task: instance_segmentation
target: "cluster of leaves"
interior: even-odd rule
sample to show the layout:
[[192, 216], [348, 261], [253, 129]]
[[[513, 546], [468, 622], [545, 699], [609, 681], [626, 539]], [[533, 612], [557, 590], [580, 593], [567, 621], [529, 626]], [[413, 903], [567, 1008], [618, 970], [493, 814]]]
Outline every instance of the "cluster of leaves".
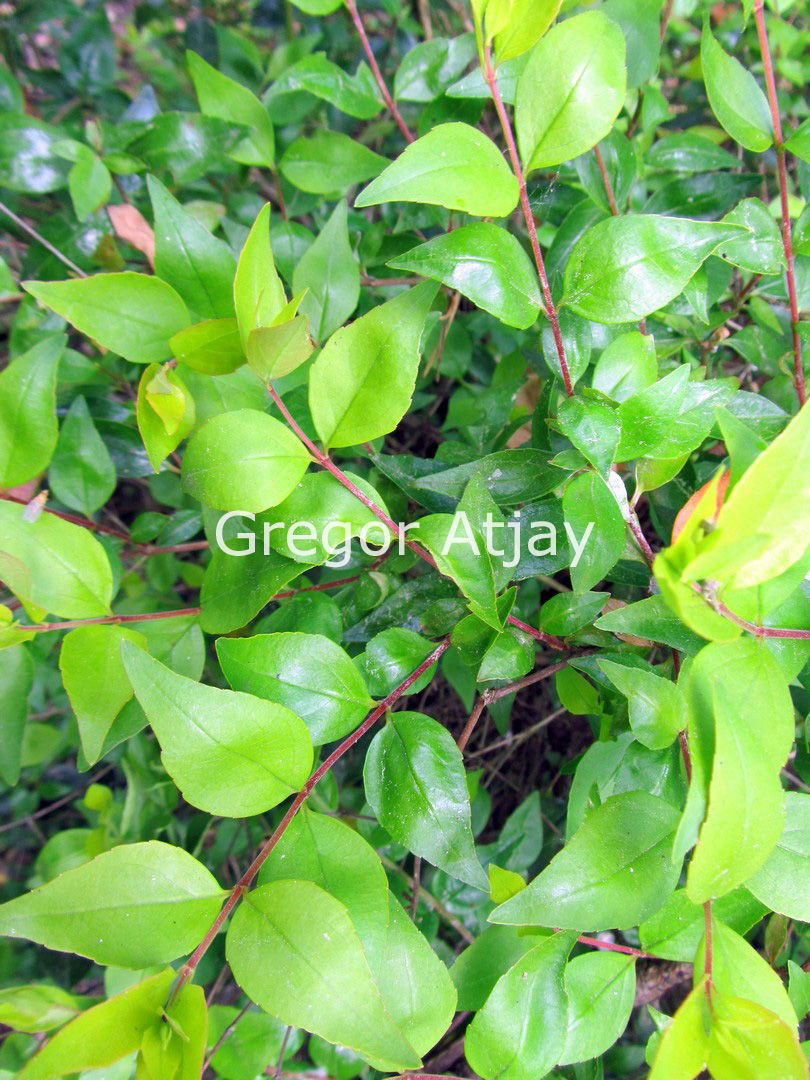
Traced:
[[[810, 303], [810, 121], [804, 99], [810, 26], [798, 0], [711, 5], [703, 0], [482, 0], [444, 5], [297, 0], [284, 8], [245, 4], [194, 14], [146, 3], [112, 25], [103, 5], [36, 0], [5, 13], [0, 89], [0, 210], [8, 227], [0, 276], [9, 362], [0, 374], [0, 680], [0, 802], [8, 817], [0, 915], [0, 1076], [166, 1079], [316, 1075], [342, 1080], [430, 1068], [501, 1080], [629, 1078], [795, 1080], [809, 1075], [801, 1028], [810, 1005], [810, 602], [810, 426], [802, 362]], [[328, 528], [354, 538], [346, 566], [336, 565]], [[507, 775], [518, 756], [532, 763], [529, 788]], [[452, 544], [463, 510], [469, 543]]]

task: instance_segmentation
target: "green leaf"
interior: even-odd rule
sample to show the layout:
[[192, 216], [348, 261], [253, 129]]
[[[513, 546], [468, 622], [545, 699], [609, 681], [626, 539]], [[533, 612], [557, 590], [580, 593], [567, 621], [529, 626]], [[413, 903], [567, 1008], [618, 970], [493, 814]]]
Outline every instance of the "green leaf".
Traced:
[[314, 337], [322, 344], [341, 326], [356, 308], [360, 293], [360, 272], [350, 244], [347, 226], [347, 203], [341, 199], [317, 238], [296, 266], [293, 276], [293, 288], [296, 293], [306, 292], [301, 303], [301, 311], [309, 316]]
[[319, 354], [310, 370], [310, 407], [315, 428], [325, 445], [333, 447], [349, 446], [372, 440], [393, 430], [407, 410], [412, 396], [419, 364], [419, 344], [427, 313], [438, 289], [434, 283], [423, 283], [383, 304], [334, 334]]
[[171, 1076], [176, 1080], [197, 1080], [203, 1070], [207, 1038], [208, 1018], [204, 987], [186, 983], [167, 1005], [163, 1014], [145, 1033], [136, 1062], [136, 1076], [160, 1079]]
[[658, 374], [655, 341], [652, 335], [644, 335], [635, 330], [615, 337], [602, 352], [594, 368], [592, 382], [593, 388], [621, 403], [655, 383]]
[[190, 319], [184, 302], [170, 285], [158, 278], [127, 271], [61, 281], [22, 282], [24, 289], [103, 347], [132, 362], [145, 364], [167, 360], [172, 352], [168, 339], [189, 325]]
[[192, 369], [206, 374], [217, 375], [227, 374], [236, 370], [246, 362], [236, 319], [230, 318], [205, 321], [189, 327], [171, 338], [170, 345], [174, 357], [181, 363]]
[[418, 274], [441, 282], [445, 285], [460, 292], [480, 308], [491, 313], [508, 325], [523, 329], [529, 328], [536, 320], [542, 303], [535, 271], [527, 254], [518, 241], [504, 229], [490, 223], [474, 223], [438, 236], [387, 262], [388, 266]]
[[112, 964], [135, 969], [168, 962], [196, 947], [220, 909], [224, 894], [209, 871], [186, 851], [158, 841], [121, 845], [0, 906], [0, 933], [35, 941], [50, 949], [77, 953], [101, 964]]
[[542, 604], [540, 614], [540, 628], [551, 635], [567, 636], [590, 624], [602, 610], [610, 594], [606, 592], [585, 592], [581, 594], [567, 592], [554, 595]]
[[134, 694], [121, 658], [121, 642], [125, 640], [142, 649], [147, 649], [146, 639], [141, 633], [124, 627], [103, 625], [77, 627], [65, 636], [61, 649], [59, 663], [65, 688], [78, 723], [82, 750], [89, 765], [95, 764], [101, 754], [108, 734], [116, 717]]
[[557, 16], [561, 5], [561, 0], [514, 0], [510, 5], [510, 16], [507, 24], [495, 37], [495, 61], [499, 65], [526, 52], [534, 46], [546, 32]]
[[305, 57], [286, 69], [264, 96], [266, 102], [280, 123], [286, 123], [288, 105], [284, 99], [287, 94], [302, 90], [328, 102], [349, 115], [362, 119], [369, 119], [376, 116], [384, 106], [380, 93], [372, 73], [365, 63], [360, 64], [355, 74], [351, 75], [320, 53]]
[[753, 75], [734, 57], [727, 55], [715, 39], [706, 20], [701, 39], [700, 59], [707, 95], [713, 112], [721, 125], [733, 139], [747, 149], [761, 153], [768, 149], [773, 141], [773, 121], [766, 97]]
[[678, 737], [678, 733], [686, 727], [688, 719], [685, 699], [679, 687], [668, 679], [651, 672], [625, 666], [606, 659], [599, 659], [598, 665], [616, 687], [628, 700], [630, 725], [637, 739], [644, 745], [654, 750], [667, 748]]
[[47, 337], [13, 360], [0, 374], [0, 487], [7, 488], [23, 484], [35, 477], [48, 466], [57, 444], [58, 426], [56, 415], [56, 386], [58, 365], [67, 341], [62, 334]]
[[73, 401], [63, 422], [56, 449], [48, 470], [49, 482], [55, 496], [68, 507], [89, 516], [105, 504], [115, 489], [117, 480], [115, 467], [106, 446], [98, 433], [83, 396], [79, 395]]
[[679, 365], [663, 378], [646, 387], [623, 401], [619, 411], [622, 434], [617, 452], [618, 460], [623, 461], [646, 456], [664, 441], [684, 406], [690, 371], [688, 365]]
[[287, 321], [282, 321], [275, 325], [254, 329], [249, 336], [247, 346], [249, 362], [252, 370], [263, 380], [271, 380], [283, 377], [300, 367], [313, 353], [315, 345], [310, 335], [310, 321], [307, 315], [298, 315]]
[[[803, 480], [810, 468], [810, 409], [806, 405], [748, 469], [736, 485], [721, 509], [711, 547], [713, 559], [724, 547], [731, 557], [723, 577], [724, 582], [738, 588], [760, 584], [770, 580], [796, 563], [807, 549], [810, 526], [810, 508], [803, 494]], [[744, 550], [734, 559], [740, 541], [752, 537], [760, 538], [762, 546], [752, 556]], [[698, 560], [685, 568], [685, 580], [693, 580], [701, 568]]]
[[186, 57], [202, 113], [206, 115], [236, 123], [249, 129], [249, 134], [229, 153], [236, 162], [270, 168], [274, 165], [274, 130], [268, 111], [250, 90], [238, 82], [219, 72], [194, 52], [187, 50]]
[[468, 599], [471, 612], [499, 633], [503, 628], [503, 620], [497, 608], [495, 579], [492, 560], [482, 537], [470, 523], [463, 510], [456, 514], [436, 514], [420, 519], [418, 537], [434, 557], [439, 571], [452, 579]]
[[610, 218], [595, 225], [577, 242], [566, 266], [563, 302], [584, 317], [603, 323], [623, 323], [642, 318], [664, 306], [677, 296], [707, 257], [724, 243], [742, 236], [742, 226], [646, 214]]
[[17, 1031], [34, 1033], [45, 1032], [62, 1026], [80, 1013], [83, 1002], [81, 998], [67, 993], [56, 986], [46, 985], [20, 985], [0, 991], [0, 1022]]
[[575, 941], [575, 935], [562, 933], [554, 935], [528, 951], [498, 981], [484, 1006], [475, 1016], [467, 1031], [465, 1042], [465, 1055], [471, 1068], [486, 1080], [534, 1080], [545, 1075], [558, 1063], [565, 1047], [568, 1007], [564, 984], [566, 959]]
[[2, 501], [0, 509], [0, 573], [7, 587], [22, 600], [47, 612], [69, 619], [81, 619], [109, 614], [113, 590], [112, 570], [104, 548], [89, 530], [66, 521], [52, 514], [42, 513], [34, 522], [26, 521], [26, 507]]
[[84, 1012], [54, 1036], [26, 1065], [18, 1075], [23, 1080], [53, 1080], [81, 1070], [106, 1067], [139, 1049], [146, 1030], [158, 1020], [175, 977], [174, 969], [168, 969], [132, 986], [120, 994]]
[[[720, 922], [713, 920], [712, 943], [712, 970], [711, 974], [713, 985], [720, 994], [741, 998], [754, 1002], [778, 1016], [791, 1028], [796, 1028], [797, 1017], [781, 979], [765, 959], [740, 935]], [[695, 979], [701, 978], [705, 970], [705, 937], [695, 959]]]
[[596, 620], [595, 626], [618, 635], [624, 634], [661, 643], [693, 655], [706, 643], [682, 623], [659, 594], [615, 609], [608, 612]]
[[22, 643], [0, 650], [0, 683], [4, 688], [4, 710], [0, 728], [0, 778], [10, 787], [16, 785], [20, 775], [22, 746], [26, 721], [28, 714], [28, 698], [33, 686], [35, 671], [34, 662], [27, 648]]
[[784, 830], [776, 846], [761, 869], [745, 882], [754, 895], [771, 909], [794, 919], [804, 922], [810, 921], [810, 804], [810, 796], [789, 791], [786, 796], [786, 822]]
[[405, 54], [394, 76], [394, 99], [415, 102], [430, 102], [440, 97], [449, 85], [459, 77], [476, 54], [476, 44], [473, 34], [463, 34], [455, 38], [435, 37], [416, 45]]
[[648, 1080], [694, 1080], [706, 1067], [710, 1053], [708, 1030], [708, 1004], [706, 979], [700, 981], [679, 1008], [672, 1021], [662, 1035]]
[[183, 460], [182, 480], [184, 489], [207, 505], [219, 510], [244, 510], [257, 513], [281, 502], [291, 493], [306, 472], [310, 458], [302, 443], [283, 423], [256, 410], [238, 409], [213, 417], [196, 432], [189, 442]]
[[575, 958], [565, 968], [565, 989], [568, 1000], [568, 1029], [566, 1045], [560, 1060], [561, 1064], [570, 1064], [601, 1057], [623, 1034], [632, 1013], [636, 988], [635, 959], [618, 953], [594, 951]]
[[788, 151], [797, 157], [806, 162], [810, 161], [810, 120], [806, 120], [790, 135], [785, 144]]
[[483, 930], [468, 947], [461, 952], [449, 972], [458, 990], [458, 1011], [475, 1011], [482, 1008], [499, 978], [507, 972], [523, 955], [537, 944], [537, 937], [533, 935], [521, 935], [517, 929], [512, 927], [491, 926]]
[[404, 152], [361, 192], [355, 201], [356, 208], [394, 201], [416, 202], [442, 206], [481, 217], [506, 217], [516, 208], [519, 195], [518, 183], [498, 148], [486, 135], [465, 123], [447, 123], [438, 125], [406, 148]]
[[155, 272], [178, 291], [195, 319], [227, 319], [234, 315], [233, 281], [236, 270], [236, 261], [227, 245], [215, 237], [171, 195], [159, 181], [149, 175], [147, 182], [154, 215], [155, 247]]
[[650, 83], [656, 74], [661, 46], [660, 24], [661, 5], [658, 0], [607, 0], [602, 9], [605, 15], [617, 23], [626, 39], [627, 61], [627, 88], [631, 89]]
[[240, 255], [233, 284], [235, 311], [244, 350], [250, 334], [255, 328], [271, 325], [287, 304], [283, 287], [275, 267], [269, 232], [271, 209], [270, 204], [266, 204], [259, 213], [251, 229]]
[[375, 984], [362, 945], [345, 906], [311, 881], [279, 881], [262, 886], [248, 893], [236, 911], [227, 934], [226, 955], [236, 981], [257, 1004], [284, 1023], [297, 1026], [385, 1063], [387, 1071], [420, 1067], [421, 1060], [394, 1023]]
[[344, 650], [327, 638], [317, 634], [301, 633], [257, 634], [249, 638], [219, 638], [217, 652], [224, 673], [233, 689], [251, 694], [291, 709], [306, 723], [316, 746], [342, 738], [359, 725], [373, 704], [359, 671]]
[[[692, 666], [686, 688], [690, 714], [689, 739], [693, 752], [693, 780], [689, 798], [701, 806], [708, 782], [708, 811], [689, 869], [686, 892], [695, 904], [726, 894], [761, 868], [778, 842], [785, 823], [784, 796], [779, 775], [794, 742], [793, 705], [779, 665], [761, 641], [742, 639], [729, 643], [712, 643], [703, 649]], [[713, 728], [713, 760], [709, 759]]]
[[99, 157], [87, 148], [82, 152], [69, 171], [68, 178], [68, 187], [77, 218], [80, 222], [84, 222], [109, 201], [113, 186], [111, 174]]
[[301, 191], [313, 194], [330, 194], [334, 192], [345, 192], [349, 187], [371, 179], [379, 174], [391, 162], [361, 143], [340, 132], [325, 130], [316, 130], [311, 137], [300, 136], [287, 147], [279, 163], [280, 171], [287, 180]]
[[[434, 650], [434, 644], [406, 627], [391, 627], [372, 638], [367, 645], [364, 654], [356, 662], [371, 693], [380, 698], [387, 696], [415, 670]], [[435, 674], [436, 666], [434, 665], [410, 687], [410, 693], [418, 693], [428, 685]]]
[[598, 473], [588, 472], [575, 477], [568, 485], [563, 496], [563, 509], [567, 526], [573, 533], [581, 550], [578, 554], [572, 551], [571, 576], [574, 591], [579, 593], [588, 591], [612, 569], [624, 551], [626, 529], [621, 509], [612, 491]]
[[600, 11], [590, 11], [565, 20], [552, 28], [533, 50], [518, 83], [515, 111], [518, 142], [525, 172], [561, 164], [589, 150], [609, 133], [623, 105], [626, 87], [625, 42], [620, 28]]
[[754, 1077], [758, 1080], [806, 1080], [808, 1073], [807, 1060], [799, 1045], [795, 1029], [760, 1005], [743, 999], [718, 994], [713, 997], [714, 1012], [708, 1059], [709, 1072], [720, 1080], [733, 1077]]
[[312, 743], [304, 721], [283, 706], [249, 695], [206, 686], [175, 673], [129, 643], [122, 643], [123, 664], [137, 697], [160, 743], [163, 764], [189, 803], [214, 814], [239, 818], [265, 812], [301, 787], [308, 778], [312, 763]]
[[470, 802], [461, 753], [447, 730], [436, 721], [419, 713], [398, 712], [391, 715], [386, 726], [373, 740], [366, 756], [364, 778], [366, 796], [381, 824], [395, 840], [453, 876], [488, 893], [488, 880], [476, 856], [472, 834]]
[[382, 950], [389, 917], [388, 881], [380, 859], [375, 850], [348, 824], [335, 818], [313, 812], [303, 807], [281, 838], [271, 858], [263, 866], [259, 879], [260, 887], [275, 881], [291, 880], [312, 882], [344, 905], [368, 956], [375, 950]]
[[723, 219], [724, 223], [738, 224], [750, 230], [750, 234], [738, 240], [733, 240], [724, 244], [722, 255], [725, 261], [754, 273], [770, 274], [781, 273], [785, 265], [784, 246], [778, 224], [762, 201], [755, 198], [741, 200]]
[[642, 791], [633, 791], [612, 796], [590, 813], [565, 847], [524, 891], [494, 910], [489, 918], [497, 924], [554, 926], [581, 931], [631, 927], [647, 918], [664, 903], [677, 884], [680, 866], [670, 860], [672, 840], [679, 818], [679, 811], [662, 799]]
[[590, 463], [603, 475], [607, 474], [613, 462], [620, 438], [620, 424], [618, 411], [598, 401], [584, 401], [573, 397], [565, 400], [559, 407], [557, 418], [562, 431]]
[[[685, 889], [677, 889], [662, 908], [640, 926], [639, 932], [642, 948], [665, 959], [692, 963], [703, 936], [705, 924], [703, 905], [691, 903]], [[740, 934], [747, 933], [766, 913], [766, 906], [758, 901], [746, 887], [739, 887], [717, 900], [712, 904], [714, 917]]]
[[177, 370], [152, 363], [144, 372], [139, 383], [136, 413], [138, 427], [151, 464], [155, 472], [159, 472], [162, 462], [190, 434], [196, 422], [196, 409], [194, 400]]

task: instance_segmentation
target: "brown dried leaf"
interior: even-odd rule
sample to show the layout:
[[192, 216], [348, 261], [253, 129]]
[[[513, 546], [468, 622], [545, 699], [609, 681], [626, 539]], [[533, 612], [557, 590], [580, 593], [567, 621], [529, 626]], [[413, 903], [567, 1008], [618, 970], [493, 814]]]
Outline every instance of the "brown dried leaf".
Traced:
[[120, 238], [130, 244], [145, 255], [151, 268], [154, 268], [155, 248], [154, 231], [142, 214], [134, 206], [127, 204], [107, 206], [107, 210], [115, 232]]

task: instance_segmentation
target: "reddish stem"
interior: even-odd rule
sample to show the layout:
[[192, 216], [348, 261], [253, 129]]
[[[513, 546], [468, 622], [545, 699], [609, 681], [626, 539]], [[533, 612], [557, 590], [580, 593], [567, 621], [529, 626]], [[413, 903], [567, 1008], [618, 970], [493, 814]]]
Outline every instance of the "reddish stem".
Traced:
[[18, 624], [17, 628], [23, 631], [31, 631], [42, 632], [56, 630], [66, 630], [89, 625], [98, 625], [150, 621], [178, 617], [199, 615], [202, 610], [198, 607], [187, 608], [153, 613], [129, 614], [121, 614], [102, 617], [32, 625]]
[[666, 35], [669, 23], [674, 7], [674, 0], [667, 0], [667, 3], [662, 20], [660, 30], [660, 41], [662, 44]]
[[362, 737], [415, 682], [438, 661], [450, 645], [450, 637], [442, 641], [418, 667], [382, 701], [377, 705], [359, 727], [338, 746], [315, 771], [293, 800], [281, 821], [235, 886], [213, 924], [182, 969], [174, 988], [170, 1000], [174, 999], [181, 988], [191, 977], [219, 931], [245, 892], [250, 888], [264, 863], [278, 843], [302, 806], [317, 784], [352, 746], [356, 744]]
[[[396, 523], [346, 476], [331, 460], [327, 454], [320, 450], [295, 421], [274, 386], [269, 383], [269, 390], [275, 403], [291, 428], [320, 465], [325, 468], [387, 526], [394, 537], [403, 542], [434, 569], [438, 569], [436, 562], [432, 555], [406, 536]], [[561, 640], [545, 633], [510, 615], [506, 621], [553, 648], [561, 650], [565, 646]]]
[[648, 564], [652, 568], [654, 562], [655, 556], [642, 530], [635, 511], [631, 510], [628, 520], [628, 523], [635, 539], [641, 549]]
[[737, 615], [718, 599], [712, 605], [717, 612], [745, 630], [760, 638], [800, 640], [810, 640], [810, 630], [768, 627], [753, 623]]
[[604, 185], [611, 210], [612, 216], [619, 216], [619, 211], [614, 192], [600, 148], [597, 143], [594, 147], [594, 152]]
[[647, 959], [658, 960], [663, 959], [657, 956], [629, 946], [603, 941], [599, 939], [587, 936], [581, 936], [577, 939], [579, 943], [588, 945], [603, 950], [621, 953]]
[[566, 356], [558, 315], [552, 296], [546, 272], [526, 187], [526, 183], [513, 133], [498, 86], [496, 73], [493, 67], [490, 53], [487, 48], [484, 59], [484, 74], [491, 91], [508, 150], [513, 170], [519, 184], [520, 200], [530, 239], [547, 313], [552, 329], [567, 394], [573, 396], [574, 391]]
[[362, 42], [365, 53], [384, 100], [404, 137], [410, 143], [414, 142], [414, 137], [399, 111], [388, 89], [381, 71], [374, 55], [361, 17], [356, 4], [355, 0], [344, 0]]
[[799, 330], [799, 311], [795, 278], [795, 264], [789, 208], [789, 198], [784, 143], [773, 66], [766, 29], [763, 0], [756, 0], [754, 12], [762, 56], [767, 92], [772, 116], [774, 132], [774, 142], [777, 158], [782, 216], [782, 235], [787, 267], [787, 281], [790, 307], [794, 360], [796, 393], [801, 407], [806, 403], [806, 390], [802, 356], [802, 345]]

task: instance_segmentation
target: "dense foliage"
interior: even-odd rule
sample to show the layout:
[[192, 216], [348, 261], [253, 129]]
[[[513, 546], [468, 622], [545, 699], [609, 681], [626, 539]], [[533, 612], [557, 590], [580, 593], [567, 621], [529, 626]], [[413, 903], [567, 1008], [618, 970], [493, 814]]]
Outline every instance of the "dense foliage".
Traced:
[[810, 548], [810, 422], [801, 357], [810, 337], [810, 153], [808, 13], [800, 1], [480, 0], [442, 4], [324, 0], [202, 5], [24, 0], [3, 7], [0, 134], [0, 311], [9, 359], [0, 376], [0, 805], [3, 811], [0, 1077], [171, 1080], [307, 1075], [342, 1080], [418, 1070], [502, 1080], [630, 1078], [791, 1080], [809, 1076], [801, 1029], [810, 1006]]

